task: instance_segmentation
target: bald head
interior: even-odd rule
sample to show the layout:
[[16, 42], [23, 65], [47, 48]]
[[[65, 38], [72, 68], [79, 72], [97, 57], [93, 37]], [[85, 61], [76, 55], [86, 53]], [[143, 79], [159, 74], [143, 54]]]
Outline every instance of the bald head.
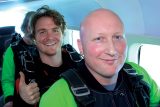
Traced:
[[[119, 25], [119, 27], [123, 28], [123, 23], [117, 14], [110, 10], [101, 8], [102, 9], [98, 9], [94, 11], [87, 15], [81, 24], [80, 29], [80, 33], [81, 39], [85, 34], [83, 33], [89, 33], [91, 29], [92, 30], [93, 30], [97, 28], [98, 29], [102, 28], [102, 27], [107, 25], [109, 28], [109, 26], [114, 29], [114, 25], [115, 26]], [[107, 30], [107, 27], [106, 28]]]
[[115, 83], [117, 79], [119, 70], [120, 70], [123, 65], [125, 61], [126, 55], [127, 50], [126, 41], [123, 35], [124, 35], [124, 31], [123, 24], [120, 18], [115, 13], [110, 10], [104, 9], [99, 9], [90, 13], [84, 20], [81, 25], [80, 32], [80, 40], [78, 40], [78, 46], [81, 54], [84, 56], [85, 64], [91, 73], [96, 79], [98, 82], [104, 85], [109, 84]]

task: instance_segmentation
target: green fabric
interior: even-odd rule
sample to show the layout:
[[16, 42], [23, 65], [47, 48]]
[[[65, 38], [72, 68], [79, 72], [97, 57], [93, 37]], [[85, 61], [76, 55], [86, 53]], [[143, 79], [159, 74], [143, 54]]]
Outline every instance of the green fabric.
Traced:
[[67, 83], [64, 79], [61, 79], [59, 80], [49, 88], [49, 89], [41, 98], [40, 107], [77, 107], [77, 105], [74, 99], [74, 97], [70, 91], [69, 87]]
[[137, 73], [144, 76], [143, 80], [149, 84], [151, 89], [150, 94], [150, 106], [154, 106], [155, 104], [160, 103], [160, 87], [158, 87], [158, 86], [155, 82], [149, 75], [147, 72], [146, 70], [145, 72], [145, 69], [136, 64], [132, 62], [126, 62], [129, 64], [135, 69]]
[[14, 56], [11, 46], [9, 46], [6, 51], [3, 58], [2, 73], [2, 88], [4, 96], [5, 99], [7, 96], [13, 96], [14, 92], [14, 88], [15, 78], [14, 80], [15, 71]]
[[[40, 101], [40, 107], [77, 107], [76, 103], [67, 83], [64, 79], [61, 79], [54, 83], [47, 92], [43, 94], [43, 95]], [[151, 88], [150, 97], [150, 101], [151, 105], [149, 106], [153, 106], [154, 104], [158, 104], [160, 101], [160, 91], [157, 85], [156, 84], [144, 69], [136, 64], [131, 62], [126, 62], [131, 65], [132, 65], [135, 70], [136, 70], [138, 74], [140, 74], [144, 75], [144, 79], [143, 80], [147, 82], [149, 85], [150, 83]]]

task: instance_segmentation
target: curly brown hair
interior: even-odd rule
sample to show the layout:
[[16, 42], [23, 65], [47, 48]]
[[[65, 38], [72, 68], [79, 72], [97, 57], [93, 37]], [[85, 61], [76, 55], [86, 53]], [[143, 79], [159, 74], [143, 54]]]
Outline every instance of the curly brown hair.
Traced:
[[35, 26], [38, 20], [42, 17], [51, 17], [56, 25], [59, 26], [63, 34], [64, 34], [64, 32], [66, 28], [66, 23], [64, 19], [64, 16], [59, 13], [59, 12], [54, 9], [50, 9], [49, 7], [45, 5], [46, 6], [43, 6], [36, 11], [36, 12], [31, 19], [30, 25], [31, 29], [31, 32], [34, 39], [35, 31]]

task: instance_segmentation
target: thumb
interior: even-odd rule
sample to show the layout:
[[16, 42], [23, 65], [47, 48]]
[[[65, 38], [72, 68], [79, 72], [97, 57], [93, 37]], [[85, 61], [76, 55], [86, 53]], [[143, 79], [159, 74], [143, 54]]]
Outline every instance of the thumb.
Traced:
[[19, 87], [23, 86], [21, 85], [26, 85], [25, 80], [25, 76], [23, 72], [19, 72], [20, 76]]

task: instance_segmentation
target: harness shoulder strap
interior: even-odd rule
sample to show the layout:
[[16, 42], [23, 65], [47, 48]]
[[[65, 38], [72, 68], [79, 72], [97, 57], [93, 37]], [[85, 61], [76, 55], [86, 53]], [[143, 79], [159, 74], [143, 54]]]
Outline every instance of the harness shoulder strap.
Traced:
[[81, 55], [69, 44], [65, 44], [67, 45], [63, 45], [62, 48], [65, 49], [70, 56], [70, 58], [71, 58], [73, 62], [79, 62], [83, 59]]
[[133, 93], [135, 101], [137, 101], [137, 103], [140, 107], [142, 106], [146, 107], [149, 106], [149, 88], [148, 84], [146, 84], [143, 80], [142, 81], [143, 75], [139, 75], [137, 74], [135, 69], [132, 68], [134, 67], [130, 66], [132, 65], [126, 64], [124, 66], [124, 68], [123, 68], [127, 75], [126, 78], [128, 78], [128, 81], [127, 81], [129, 85], [129, 87]]
[[21, 39], [22, 39], [21, 35], [17, 33], [13, 33], [12, 35], [11, 46], [19, 45], [18, 44]]
[[[34, 82], [35, 80], [35, 74], [36, 76], [35, 71], [36, 71], [35, 68], [35, 63], [34, 56], [35, 58], [36, 52], [34, 53], [35, 55], [31, 54], [35, 51], [32, 49], [36, 49], [34, 47], [32, 48], [28, 48], [32, 46], [25, 45], [23, 39], [20, 39], [20, 38], [16, 40], [12, 40], [15, 42], [12, 42], [11, 46], [13, 50], [14, 56], [14, 60], [16, 67], [15, 66], [16, 71], [15, 69], [16, 72], [15, 73], [16, 79], [19, 78], [19, 71], [23, 71], [23, 74], [24, 72], [26, 76], [25, 80], [27, 84], [31, 82]], [[17, 35], [19, 35], [18, 33]]]
[[65, 79], [66, 79], [70, 86], [70, 88], [76, 100], [80, 107], [81, 106], [86, 107], [90, 107], [95, 101], [96, 100], [92, 97], [91, 96], [90, 91], [88, 87], [86, 85], [82, 80], [80, 76], [76, 73], [78, 71], [75, 69], [70, 69], [61, 74], [61, 76]]

